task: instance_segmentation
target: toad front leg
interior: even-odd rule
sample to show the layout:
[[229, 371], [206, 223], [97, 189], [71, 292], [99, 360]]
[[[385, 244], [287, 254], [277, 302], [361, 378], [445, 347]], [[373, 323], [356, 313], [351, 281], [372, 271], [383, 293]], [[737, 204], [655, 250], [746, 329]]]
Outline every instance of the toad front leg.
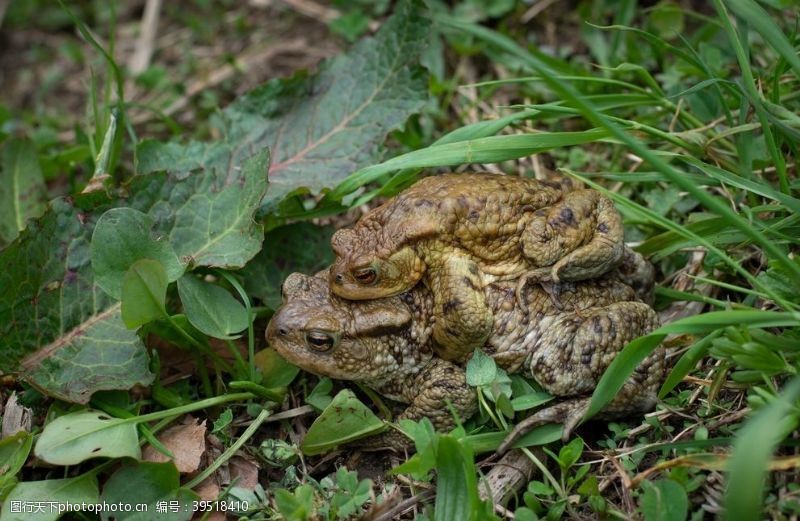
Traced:
[[[425, 417], [429, 418], [437, 430], [445, 432], [455, 427], [456, 423], [452, 413], [457, 414], [461, 420], [467, 419], [477, 411], [477, 402], [475, 390], [466, 383], [466, 376], [463, 368], [445, 360], [433, 359], [422, 371], [415, 375], [388, 383], [381, 387], [376, 386], [376, 390], [382, 394], [411, 404], [398, 416], [397, 420], [408, 419], [416, 421]], [[371, 449], [386, 448], [401, 450], [412, 446], [412, 441], [398, 431], [393, 429], [358, 443], [361, 447]]]
[[434, 320], [433, 337], [440, 347], [438, 351], [439, 356], [447, 360], [462, 360], [477, 348], [483, 346], [492, 331], [493, 317], [491, 310], [487, 303], [479, 268], [475, 262], [466, 255], [451, 253], [429, 266], [426, 281], [434, 296]]
[[[525, 363], [531, 376], [554, 396], [567, 398], [561, 402], [537, 412], [516, 426], [498, 450], [502, 452], [512, 445], [517, 439], [534, 427], [547, 423], [564, 422], [563, 436], [565, 440], [581, 420], [587, 409], [591, 395], [605, 370], [623, 347], [632, 340], [648, 333], [658, 327], [658, 320], [654, 311], [647, 305], [639, 302], [617, 302], [604, 307], [598, 307], [560, 316], [544, 327], [543, 335], [528, 357]], [[617, 395], [597, 417], [613, 418], [651, 409], [656, 401], [656, 394], [663, 378], [665, 362], [665, 350], [660, 346], [642, 362]]]

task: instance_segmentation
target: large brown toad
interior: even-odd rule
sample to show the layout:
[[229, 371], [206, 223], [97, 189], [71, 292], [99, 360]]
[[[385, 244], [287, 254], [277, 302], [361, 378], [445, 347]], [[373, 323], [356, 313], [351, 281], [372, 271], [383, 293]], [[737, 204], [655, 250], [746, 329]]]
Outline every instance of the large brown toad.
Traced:
[[490, 334], [493, 322], [483, 288], [493, 282], [514, 279], [538, 281], [546, 284], [589, 279], [607, 272], [619, 262], [624, 249], [620, 216], [609, 199], [594, 190], [573, 189], [570, 181], [547, 183], [525, 178], [484, 173], [439, 175], [425, 178], [383, 205], [370, 211], [351, 229], [338, 230], [331, 240], [337, 259], [330, 271], [330, 285], [335, 294], [348, 299], [364, 300], [392, 296], [411, 289], [422, 279], [433, 294], [435, 316], [442, 318], [434, 325], [433, 334], [440, 347], [440, 356], [457, 361], [484, 343]]
[[[349, 301], [331, 294], [326, 271], [312, 277], [296, 273], [287, 278], [282, 288], [284, 303], [271, 320], [266, 333], [268, 343], [290, 362], [315, 374], [361, 382], [393, 400], [409, 404], [400, 418], [430, 418], [438, 429], [449, 429], [454, 425], [448, 404], [464, 419], [476, 412], [476, 393], [466, 384], [464, 366], [437, 357], [431, 335], [436, 321], [434, 298], [423, 284], [401, 295], [368, 301]], [[636, 299], [634, 290], [613, 276], [568, 285], [561, 296], [569, 312], [558, 308], [540, 285], [530, 285], [522, 290], [523, 302], [518, 303], [514, 281], [491, 284], [485, 288], [485, 299], [494, 317], [492, 332], [482, 349], [509, 373], [522, 372], [538, 381], [543, 388], [563, 401], [534, 414], [526, 423], [528, 428], [541, 423], [565, 422], [564, 437], [580, 421], [588, 405], [589, 398], [603, 372], [626, 343], [653, 330], [659, 324], [653, 309]], [[642, 363], [602, 414], [608, 418], [652, 409], [664, 370], [664, 351], [660, 347]], [[384, 441], [389, 445], [400, 445], [397, 436], [388, 435]]]

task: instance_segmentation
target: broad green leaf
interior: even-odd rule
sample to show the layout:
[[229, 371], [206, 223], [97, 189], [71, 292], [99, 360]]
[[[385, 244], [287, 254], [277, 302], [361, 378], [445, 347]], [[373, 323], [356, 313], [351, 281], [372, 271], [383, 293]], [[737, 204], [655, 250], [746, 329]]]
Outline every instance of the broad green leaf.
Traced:
[[265, 150], [245, 160], [242, 166], [241, 182], [230, 183], [219, 191], [199, 191], [193, 194], [175, 211], [174, 224], [170, 233], [170, 241], [180, 257], [189, 259], [193, 265], [233, 268], [241, 267], [260, 250], [263, 238], [263, 226], [255, 223], [255, 213], [265, 193], [267, 185], [267, 173], [270, 162], [270, 154]]
[[519, 411], [527, 410], [552, 400], [554, 397], [548, 393], [544, 392], [535, 392], [516, 397], [511, 400], [511, 405], [514, 410]]
[[800, 313], [786, 313], [766, 311], [735, 311], [712, 312], [685, 318], [661, 327], [649, 334], [634, 340], [626, 345], [614, 359], [604, 373], [595, 389], [588, 409], [584, 416], [585, 420], [596, 414], [612, 399], [637, 367], [659, 344], [668, 334], [705, 334], [730, 325], [755, 328], [795, 326], [800, 325]]
[[670, 479], [661, 479], [651, 483], [647, 481], [640, 503], [640, 509], [646, 521], [685, 521], [688, 511], [688, 500], [685, 489], [678, 483]]
[[147, 351], [139, 336], [123, 324], [119, 305], [115, 305], [92, 317], [81, 325], [68, 332], [25, 359], [22, 364], [25, 380], [47, 394], [65, 401], [84, 404], [88, 403], [93, 393], [100, 390], [126, 390], [136, 385], [149, 385], [155, 376], [149, 371]]
[[[133, 511], [129, 512], [101, 512], [102, 521], [114, 520], [143, 521], [155, 520], [178, 521], [191, 519], [194, 512], [192, 502], [200, 499], [196, 493], [189, 489], [180, 487], [180, 474], [172, 461], [160, 463], [152, 462], [137, 462], [125, 465], [110, 476], [105, 484], [100, 500], [105, 502], [141, 505], [146, 505], [146, 511], [142, 512]], [[171, 502], [177, 502], [177, 508], [173, 509], [169, 506]], [[168, 505], [159, 510], [157, 503]]]
[[190, 323], [203, 333], [216, 338], [225, 339], [235, 338], [232, 334], [240, 332], [248, 326], [247, 312], [242, 304], [232, 296], [230, 292], [219, 286], [205, 282], [190, 274], [186, 274], [177, 281], [178, 292], [185, 311], [186, 316]]
[[135, 329], [153, 320], [166, 317], [165, 303], [168, 280], [164, 267], [157, 261], [145, 259], [134, 262], [123, 278], [121, 291], [122, 299], [121, 310], [122, 320], [129, 329]]
[[558, 459], [559, 464], [562, 468], [567, 469], [574, 465], [580, 457], [583, 451], [584, 442], [581, 438], [577, 437], [565, 445], [559, 450]]
[[[63, 515], [64, 511], [59, 512], [59, 507], [64, 510], [67, 505], [81, 505], [81, 503], [97, 504], [99, 497], [98, 484], [94, 473], [88, 473], [72, 478], [25, 482], [19, 483], [8, 496], [0, 513], [0, 521], [54, 521]], [[12, 505], [17, 502], [27, 504], [31, 510], [18, 513], [12, 511]]]
[[138, 460], [141, 456], [136, 425], [130, 421], [111, 417], [102, 412], [85, 410], [60, 416], [47, 424], [36, 442], [34, 453], [38, 458], [55, 465], [74, 465], [94, 457], [108, 457], [112, 458], [131, 457]]
[[792, 430], [797, 428], [798, 421], [795, 404], [800, 396], [800, 377], [796, 376], [785, 386], [780, 396], [758, 412], [738, 431], [733, 446], [733, 454], [728, 465], [728, 481], [725, 497], [725, 505], [726, 519], [747, 521], [761, 519], [763, 515], [762, 506], [765, 481], [765, 470], [778, 443]]
[[[265, 190], [266, 153], [258, 153], [245, 167], [222, 170], [199, 168], [190, 175], [159, 173], [135, 176], [119, 195], [108, 196], [101, 192], [53, 200], [43, 218], [32, 221], [14, 242], [0, 252], [0, 328], [0, 372], [14, 372], [19, 370], [20, 361], [27, 356], [34, 362], [27, 366], [30, 381], [45, 393], [71, 401], [69, 387], [74, 386], [87, 390], [85, 400], [95, 389], [95, 382], [112, 383], [118, 388], [134, 386], [133, 378], [119, 378], [121, 371], [104, 363], [104, 356], [93, 349], [100, 344], [112, 344], [114, 357], [126, 360], [124, 370], [133, 375], [148, 375], [147, 358], [140, 340], [132, 333], [118, 334], [119, 304], [96, 284], [91, 266], [90, 243], [97, 220], [111, 207], [126, 206], [147, 214], [154, 220], [153, 236], [167, 237], [178, 254], [209, 266], [242, 267], [260, 249], [261, 229], [253, 224], [253, 215], [261, 200], [254, 192]], [[219, 237], [211, 237], [194, 251], [176, 248], [172, 231], [176, 223], [176, 216], [182, 208], [197, 208], [194, 194], [204, 194], [208, 198], [233, 199], [232, 193], [242, 197], [233, 204], [215, 205], [211, 214], [217, 223], [238, 223], [233, 229]], [[58, 352], [63, 349], [71, 352], [62, 358], [80, 361], [73, 366], [62, 367]], [[90, 342], [84, 336], [88, 328], [96, 328]], [[55, 380], [49, 376], [54, 372], [62, 374], [67, 380]], [[46, 359], [54, 362], [43, 369]], [[260, 185], [258, 191], [245, 188]], [[101, 324], [106, 321], [112, 323], [108, 328]], [[75, 372], [82, 365], [89, 369]], [[63, 387], [50, 389], [54, 383]]]
[[452, 436], [444, 435], [439, 438], [436, 460], [438, 474], [434, 512], [434, 521], [462, 521], [476, 519], [479, 506], [479, 501], [477, 492], [476, 473], [472, 454], [468, 447]]
[[25, 431], [21, 431], [0, 441], [0, 502], [2, 502], [7, 492], [16, 484], [17, 474], [22, 468], [30, 452], [33, 442], [33, 435]]
[[272, 348], [266, 348], [256, 353], [254, 363], [259, 370], [262, 376], [264, 384], [268, 387], [286, 387], [292, 382], [299, 372], [299, 368], [289, 363], [283, 358]]
[[346, 389], [339, 392], [330, 404], [314, 422], [309, 429], [300, 446], [304, 454], [309, 455], [320, 454], [336, 446], [378, 433], [386, 429], [386, 425], [365, 406], [355, 395], [352, 391]]
[[142, 259], [150, 259], [158, 261], [165, 267], [168, 281], [176, 281], [183, 273], [185, 268], [180, 262], [168, 241], [163, 238], [155, 238], [152, 233], [154, 219], [148, 215], [131, 208], [113, 208], [102, 215], [98, 221], [93, 233], [90, 247], [92, 266], [96, 283], [110, 295], [117, 299], [121, 299], [122, 280], [126, 273], [135, 262]]
[[497, 375], [497, 367], [494, 359], [486, 355], [481, 349], [476, 349], [471, 359], [467, 362], [466, 369], [466, 383], [472, 386], [479, 386], [492, 384]]
[[10, 139], [2, 145], [0, 152], [0, 247], [12, 241], [25, 226], [28, 219], [40, 216], [45, 210], [45, 204], [46, 190], [35, 146], [31, 141], [24, 139]]
[[333, 388], [333, 383], [331, 379], [323, 376], [307, 396], [305, 402], [321, 412], [330, 405], [333, 398], [330, 395]]
[[298, 272], [313, 274], [330, 265], [335, 260], [330, 245], [330, 238], [335, 230], [331, 226], [323, 227], [304, 222], [287, 225], [271, 230], [265, 234], [263, 248], [240, 272], [244, 279], [244, 286], [248, 294], [261, 300], [267, 306], [275, 310], [281, 303], [281, 284], [290, 273]]
[[277, 489], [275, 492], [275, 502], [277, 507], [284, 519], [288, 521], [305, 521], [311, 518], [313, 511], [314, 490], [310, 485], [302, 484], [295, 488], [294, 492], [284, 489]]
[[393, 16], [387, 20], [375, 36], [363, 39], [345, 54], [326, 61], [320, 67], [319, 74], [309, 77], [301, 73], [289, 79], [273, 80], [238, 99], [224, 110], [214, 123], [222, 139], [210, 143], [192, 142], [185, 145], [145, 143], [140, 149], [140, 174], [163, 169], [172, 172], [189, 172], [199, 168], [211, 168], [223, 171], [240, 166], [251, 150], [269, 148], [274, 156], [269, 175], [269, 188], [264, 201], [265, 209], [270, 210], [287, 194], [301, 190], [309, 190], [314, 193], [334, 186], [352, 172], [379, 159], [382, 144], [387, 134], [402, 125], [409, 116], [420, 110], [427, 98], [427, 75], [419, 63], [420, 54], [426, 46], [431, 25], [421, 1], [409, 0], [398, 3]]

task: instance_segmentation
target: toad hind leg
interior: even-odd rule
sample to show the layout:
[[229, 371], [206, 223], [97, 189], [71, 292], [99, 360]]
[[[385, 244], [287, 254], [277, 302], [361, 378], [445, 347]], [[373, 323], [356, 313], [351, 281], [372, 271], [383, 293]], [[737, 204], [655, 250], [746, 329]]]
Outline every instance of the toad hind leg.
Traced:
[[433, 331], [433, 338], [439, 345], [438, 355], [447, 360], [461, 360], [477, 348], [483, 346], [491, 332], [493, 324], [493, 315], [487, 303], [479, 268], [476, 263], [466, 256], [452, 254], [438, 266], [429, 266], [426, 280], [434, 296], [434, 311], [435, 321]]
[[[523, 253], [537, 269], [532, 270], [532, 277], [553, 282], [583, 280], [593, 278], [607, 272], [620, 261], [624, 247], [621, 217], [610, 199], [595, 190], [579, 190], [567, 193], [561, 201], [553, 206], [539, 211], [527, 226], [522, 237]], [[542, 267], [550, 267], [548, 275], [542, 276], [541, 271]]]
[[573, 398], [558, 403], [538, 411], [517, 424], [506, 437], [497, 450], [497, 454], [503, 454], [524, 435], [536, 427], [551, 423], [563, 423], [562, 441], [566, 442], [583, 417], [588, 407], [590, 398]]
[[[564, 314], [547, 326], [538, 346], [533, 347], [528, 360], [530, 374], [551, 394], [566, 398], [562, 402], [537, 412], [519, 424], [502, 444], [499, 451], [505, 450], [530, 429], [546, 423], [564, 422], [563, 438], [567, 438], [584, 416], [590, 400], [587, 395], [594, 391], [602, 375], [620, 351], [633, 339], [651, 332], [658, 326], [658, 319], [652, 308], [640, 302], [617, 302], [605, 306], [590, 308], [578, 313]], [[663, 347], [658, 347], [641, 362], [616, 395], [598, 414], [597, 418], [613, 418], [651, 409], [656, 404], [656, 394], [664, 375], [665, 352]]]

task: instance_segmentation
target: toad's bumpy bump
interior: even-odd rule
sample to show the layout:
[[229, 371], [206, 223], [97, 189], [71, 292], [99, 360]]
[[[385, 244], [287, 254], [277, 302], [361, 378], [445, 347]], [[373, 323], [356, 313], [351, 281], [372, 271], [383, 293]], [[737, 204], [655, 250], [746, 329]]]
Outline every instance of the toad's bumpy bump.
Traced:
[[[284, 302], [267, 327], [267, 341], [287, 360], [316, 374], [361, 382], [390, 398], [409, 405], [401, 417], [415, 419], [428, 416], [439, 430], [454, 427], [448, 403], [464, 419], [476, 411], [475, 393], [466, 383], [464, 366], [438, 357], [433, 346], [437, 304], [431, 290], [421, 284], [400, 295], [371, 300], [356, 301], [341, 299], [330, 291], [328, 272], [321, 272], [314, 277], [294, 273], [283, 284]], [[562, 290], [557, 304], [540, 285], [527, 285], [519, 292], [514, 280], [489, 284], [480, 291], [493, 319], [483, 349], [504, 369], [533, 377], [561, 401], [527, 419], [516, 432], [543, 422], [565, 422], [565, 437], [584, 414], [589, 398], [603, 372], [627, 342], [658, 327], [656, 313], [615, 273], [570, 285]], [[660, 347], [643, 362], [602, 414], [608, 418], [651, 409], [664, 372], [664, 350]], [[390, 433], [369, 444], [396, 447], [409, 443], [407, 439]]]
[[554, 284], [592, 278], [607, 272], [619, 264], [624, 252], [621, 219], [610, 200], [597, 191], [576, 188], [571, 181], [545, 182], [513, 176], [477, 173], [473, 174], [445, 174], [425, 178], [383, 205], [370, 211], [352, 229], [338, 230], [331, 242], [337, 258], [330, 272], [330, 284], [334, 293], [346, 299], [363, 300], [391, 296], [409, 290], [421, 281], [431, 290], [438, 319], [432, 328], [438, 352], [443, 359], [461, 360], [486, 341], [490, 334], [493, 320], [485, 299], [484, 288], [494, 282], [519, 279], [520, 289], [529, 281], [545, 283], [558, 303], [561, 287]]

